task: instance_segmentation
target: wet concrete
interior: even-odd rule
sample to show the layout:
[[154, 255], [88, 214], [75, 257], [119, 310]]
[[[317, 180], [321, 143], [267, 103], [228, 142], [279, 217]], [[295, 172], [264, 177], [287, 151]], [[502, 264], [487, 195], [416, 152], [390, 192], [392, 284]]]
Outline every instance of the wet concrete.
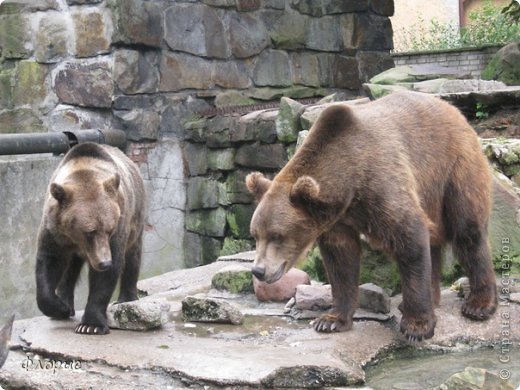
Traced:
[[[170, 303], [169, 321], [164, 327], [146, 332], [113, 330], [106, 336], [75, 335], [73, 331], [80, 314], [75, 319], [60, 321], [39, 317], [15, 322], [11, 352], [4, 366], [0, 371], [0, 385], [5, 388], [22, 387], [38, 389], [83, 388], [192, 388], [232, 387], [237, 388], [262, 387], [332, 387], [362, 385], [366, 379], [365, 366], [380, 360], [392, 352], [408, 346], [397, 330], [400, 315], [397, 309], [400, 298], [392, 299], [392, 310], [395, 320], [383, 323], [372, 321], [357, 321], [352, 331], [338, 334], [318, 334], [309, 325], [309, 320], [296, 320], [283, 315], [283, 304], [259, 304], [253, 295], [241, 296], [210, 291], [211, 277], [216, 270], [238, 261], [234, 259], [194, 269], [176, 271], [140, 282], [138, 287], [150, 295], [143, 299]], [[436, 352], [468, 351], [483, 346], [494, 346], [497, 355], [505, 347], [518, 349], [520, 345], [520, 305], [505, 300], [492, 320], [483, 323], [473, 322], [460, 316], [461, 302], [454, 291], [444, 290], [440, 309], [436, 310], [438, 321], [435, 338], [412, 347], [415, 351]], [[223, 296], [245, 313], [244, 323], [240, 325], [185, 323], [180, 313], [182, 298], [201, 292]], [[518, 370], [520, 362], [511, 361], [503, 364], [504, 368]], [[40, 362], [32, 353], [49, 360]]]

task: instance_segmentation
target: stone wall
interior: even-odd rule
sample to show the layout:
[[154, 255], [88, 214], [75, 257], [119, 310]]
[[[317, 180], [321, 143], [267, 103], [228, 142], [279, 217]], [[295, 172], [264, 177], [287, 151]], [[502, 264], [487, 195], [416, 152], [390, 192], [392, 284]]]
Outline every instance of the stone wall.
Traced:
[[[257, 168], [275, 171], [287, 161], [289, 144], [276, 139], [272, 117], [269, 126], [237, 125], [233, 118], [216, 117], [210, 127], [197, 128], [194, 122], [203, 112], [220, 107], [276, 101], [282, 96], [297, 98], [320, 97], [337, 91], [345, 95], [358, 95], [362, 82], [394, 64], [389, 52], [392, 47], [392, 31], [389, 17], [393, 12], [393, 0], [312, 0], [7, 0], [0, 3], [0, 133], [61, 131], [111, 127], [125, 129], [129, 142], [127, 152], [139, 166], [147, 184], [149, 198], [142, 277], [211, 261], [223, 246], [230, 249], [227, 237], [240, 240], [247, 235], [243, 227], [235, 227], [236, 219], [247, 218], [252, 210], [243, 193], [243, 179], [247, 170]], [[29, 226], [25, 234], [34, 238], [37, 226]], [[0, 267], [10, 262], [0, 252]], [[49, 173], [42, 169], [41, 178], [49, 177]]]
[[493, 56], [500, 48], [500, 46], [490, 46], [482, 48], [455, 49], [443, 51], [408, 53], [396, 53], [392, 55], [396, 66], [405, 65], [427, 64], [445, 66], [458, 69], [462, 72], [469, 74], [474, 78], [479, 78], [482, 72]]

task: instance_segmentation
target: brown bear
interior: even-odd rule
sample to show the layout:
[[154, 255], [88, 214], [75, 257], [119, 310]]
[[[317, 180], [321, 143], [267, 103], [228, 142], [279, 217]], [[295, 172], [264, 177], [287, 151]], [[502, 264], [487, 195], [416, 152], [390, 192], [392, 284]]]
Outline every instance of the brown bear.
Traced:
[[433, 337], [436, 320], [433, 308], [439, 304], [442, 250], [446, 243], [451, 243], [455, 254], [469, 276], [471, 292], [462, 307], [462, 313], [471, 319], [484, 320], [495, 312], [497, 304], [496, 285], [487, 238], [487, 228], [491, 205], [491, 178], [487, 161], [481, 152], [478, 137], [457, 109], [435, 97], [412, 92], [393, 94], [371, 103], [357, 106], [333, 105], [324, 110], [312, 127], [302, 146], [284, 168], [271, 181], [256, 171], [246, 178], [247, 187], [259, 201], [251, 222], [251, 234], [256, 240], [256, 258], [252, 272], [256, 278], [273, 283], [304, 256], [317, 239], [332, 290], [334, 303], [331, 312], [314, 321], [314, 329], [323, 332], [342, 331], [351, 329], [353, 314], [357, 306], [360, 259], [360, 234], [364, 235], [372, 245], [387, 252], [397, 261], [401, 277], [403, 298], [400, 308], [402, 315], [400, 330], [411, 342]]
[[44, 204], [42, 222], [39, 230], [36, 266], [37, 305], [46, 316], [57, 318], [67, 318], [74, 315], [74, 289], [84, 262], [89, 265], [89, 296], [82, 319], [75, 329], [76, 333], [101, 335], [108, 333], [106, 310], [117, 283], [120, 278], [120, 293], [118, 302], [137, 300], [137, 282], [141, 260], [145, 196], [143, 180], [136, 166], [126, 155], [116, 148], [92, 143], [84, 143], [73, 147], [63, 158], [53, 175], [48, 188]]

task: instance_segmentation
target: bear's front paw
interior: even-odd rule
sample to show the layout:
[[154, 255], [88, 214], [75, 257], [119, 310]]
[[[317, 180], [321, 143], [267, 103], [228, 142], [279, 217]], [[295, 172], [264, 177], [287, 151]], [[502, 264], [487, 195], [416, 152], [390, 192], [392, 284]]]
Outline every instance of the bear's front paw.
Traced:
[[60, 298], [56, 296], [54, 297], [38, 298], [37, 301], [38, 306], [42, 313], [49, 317], [59, 319], [66, 319], [70, 317], [75, 315], [74, 309], [60, 299]]
[[402, 332], [409, 342], [419, 342], [429, 338], [433, 337], [434, 333], [434, 329], [436, 324], [436, 318], [434, 314], [429, 315], [431, 316], [424, 316], [423, 318], [411, 317], [403, 316], [401, 320], [400, 327], [400, 331]]
[[79, 334], [100, 335], [104, 335], [109, 333], [109, 329], [108, 326], [100, 324], [89, 324], [81, 323], [77, 325], [75, 329], [75, 333]]
[[351, 329], [353, 324], [351, 319], [344, 319], [341, 315], [332, 313], [328, 313], [323, 315], [315, 320], [311, 323], [316, 331], [326, 333], [347, 331]]
[[478, 320], [480, 321], [488, 319], [491, 315], [495, 313], [497, 306], [496, 295], [491, 293], [487, 294], [475, 294], [471, 292], [466, 300], [462, 306], [462, 313], [464, 316], [473, 320]]

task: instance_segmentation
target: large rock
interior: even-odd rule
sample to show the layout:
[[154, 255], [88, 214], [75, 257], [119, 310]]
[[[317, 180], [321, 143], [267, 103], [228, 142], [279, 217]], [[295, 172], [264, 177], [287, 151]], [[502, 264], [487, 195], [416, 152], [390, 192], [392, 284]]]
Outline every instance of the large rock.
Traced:
[[219, 200], [218, 181], [210, 178], [197, 176], [188, 180], [187, 191], [187, 206], [188, 210], [193, 210], [207, 208], [216, 208], [219, 204]]
[[297, 286], [295, 296], [295, 307], [300, 310], [328, 310], [332, 305], [332, 293], [330, 284], [325, 285], [301, 285]]
[[30, 108], [16, 108], [18, 109], [0, 111], [0, 133], [23, 133], [42, 132], [46, 130], [46, 128], [42, 121], [40, 116]]
[[179, 91], [185, 89], [210, 89], [212, 82], [212, 76], [214, 65], [212, 61], [206, 59], [193, 56], [182, 53], [176, 53], [164, 52], [162, 56], [160, 64], [160, 91], [166, 92], [171, 91]]
[[118, 42], [123, 42], [127, 44], [140, 44], [155, 47], [161, 47], [163, 39], [163, 29], [162, 4], [154, 1], [130, 0], [108, 0], [107, 4], [112, 10], [114, 28], [114, 40]]
[[229, 234], [234, 238], [245, 239], [250, 238], [250, 222], [255, 209], [254, 205], [246, 204], [233, 204], [228, 208], [226, 218], [229, 230]]
[[232, 14], [229, 28], [231, 48], [231, 51], [234, 56], [238, 58], [247, 58], [258, 54], [269, 45], [269, 38], [264, 24], [256, 17], [250, 14], [239, 14]]
[[390, 298], [386, 292], [380, 287], [372, 283], [366, 283], [359, 286], [359, 304], [361, 308], [377, 313], [389, 313], [391, 308], [390, 304], [391, 304]]
[[98, 10], [92, 9], [93, 10], [83, 11], [73, 13], [73, 18], [75, 33], [75, 40], [76, 56], [81, 57], [90, 57], [99, 54], [109, 52], [110, 48], [111, 40], [109, 33], [113, 28], [110, 21]]
[[463, 371], [453, 375], [438, 389], [463, 390], [484, 390], [488, 389], [515, 390], [512, 384], [506, 380], [502, 379], [497, 375], [482, 368], [468, 367]]
[[498, 51], [493, 57], [482, 73], [482, 78], [488, 80], [498, 80], [503, 82], [508, 85], [520, 85], [520, 42], [511, 42]]
[[242, 324], [243, 320], [243, 316], [241, 312], [231, 304], [225, 300], [206, 297], [202, 295], [197, 295], [195, 296], [187, 296], [182, 302], [182, 312], [184, 321], [190, 322], [205, 322], [228, 323], [236, 325]]
[[[3, 15], [0, 19], [0, 45], [2, 57], [7, 59], [12, 58], [14, 59], [27, 58], [32, 54], [32, 41], [31, 39], [34, 34], [31, 23], [25, 15], [19, 14], [8, 15]], [[5, 2], [0, 5], [2, 12], [7, 4]]]
[[374, 84], [391, 85], [407, 82], [416, 82], [441, 78], [453, 79], [465, 77], [459, 70], [452, 68], [434, 65], [406, 65], [402, 66], [398, 66], [387, 70], [377, 75], [370, 79], [370, 83]]
[[146, 52], [140, 52], [136, 50], [119, 49], [115, 52], [114, 59], [114, 73], [113, 77], [117, 87], [126, 94], [151, 93], [158, 91], [159, 77], [159, 73], [157, 69], [158, 59], [158, 55], [154, 52], [150, 51]]
[[489, 227], [489, 239], [492, 251], [492, 256], [495, 267], [500, 273], [507, 272], [520, 277], [520, 197], [517, 191], [510, 181], [502, 175], [495, 173], [493, 184], [493, 207]]
[[292, 85], [291, 78], [290, 63], [288, 54], [286, 52], [278, 50], [266, 50], [262, 52], [257, 61], [254, 71], [253, 81], [258, 86], [271, 86], [284, 87]]
[[262, 302], [268, 301], [277, 302], [285, 302], [295, 296], [297, 290], [297, 286], [310, 284], [310, 279], [307, 273], [296, 268], [292, 268], [283, 276], [277, 281], [271, 284], [259, 281], [255, 277], [253, 280], [255, 294], [258, 300]]
[[304, 110], [304, 106], [300, 103], [289, 98], [283, 97], [280, 102], [280, 106], [276, 120], [276, 132], [279, 141], [287, 143], [293, 142], [297, 140], [299, 131], [301, 130], [300, 123], [300, 116]]
[[250, 268], [240, 265], [230, 265], [219, 270], [213, 275], [211, 284], [214, 289], [228, 291], [232, 293], [248, 293], [253, 292], [253, 279]]
[[227, 42], [223, 23], [215, 9], [204, 5], [196, 4], [174, 4], [165, 11], [165, 40], [169, 47], [174, 51], [181, 51], [205, 57], [226, 58], [230, 57], [231, 51]]
[[281, 144], [266, 144], [256, 143], [254, 144], [247, 144], [240, 147], [237, 152], [235, 158], [236, 164], [245, 167], [261, 169], [263, 168], [272, 169], [278, 169], [287, 163], [287, 152]]
[[111, 107], [113, 94], [113, 85], [111, 65], [107, 61], [99, 60], [101, 61], [82, 63], [68, 63], [60, 70], [59, 70], [55, 79], [55, 90], [60, 102], [75, 105], [103, 108], [107, 108]]
[[2, 367], [6, 359], [9, 352], [9, 348], [8, 344], [11, 337], [12, 328], [14, 319], [14, 314], [0, 330], [0, 368]]
[[288, 49], [293, 50], [303, 48], [306, 40], [306, 26], [309, 19], [308, 17], [296, 12], [288, 12], [272, 11], [263, 13], [263, 19], [268, 29], [269, 36], [275, 48], [280, 49]]
[[144, 331], [157, 328], [165, 324], [168, 320], [169, 305], [162, 302], [158, 302], [142, 300], [110, 305], [107, 310], [107, 317], [109, 328], [118, 329]]
[[26, 104], [36, 105], [43, 102], [47, 96], [48, 91], [47, 82], [47, 77], [49, 73], [49, 65], [41, 64], [35, 61], [23, 60], [18, 63], [15, 70], [14, 77], [15, 82], [13, 84], [12, 94], [13, 104], [16, 106], [20, 106]]
[[189, 231], [213, 237], [224, 237], [226, 224], [226, 211], [222, 208], [215, 208], [217, 209], [205, 210], [200, 210], [192, 211], [186, 215], [186, 229]]
[[49, 63], [54, 63], [64, 59], [69, 55], [72, 31], [69, 27], [71, 25], [70, 20], [70, 16], [65, 13], [53, 13], [49, 14], [44, 14], [38, 25], [38, 30], [36, 34], [35, 49], [35, 57], [38, 62]]

